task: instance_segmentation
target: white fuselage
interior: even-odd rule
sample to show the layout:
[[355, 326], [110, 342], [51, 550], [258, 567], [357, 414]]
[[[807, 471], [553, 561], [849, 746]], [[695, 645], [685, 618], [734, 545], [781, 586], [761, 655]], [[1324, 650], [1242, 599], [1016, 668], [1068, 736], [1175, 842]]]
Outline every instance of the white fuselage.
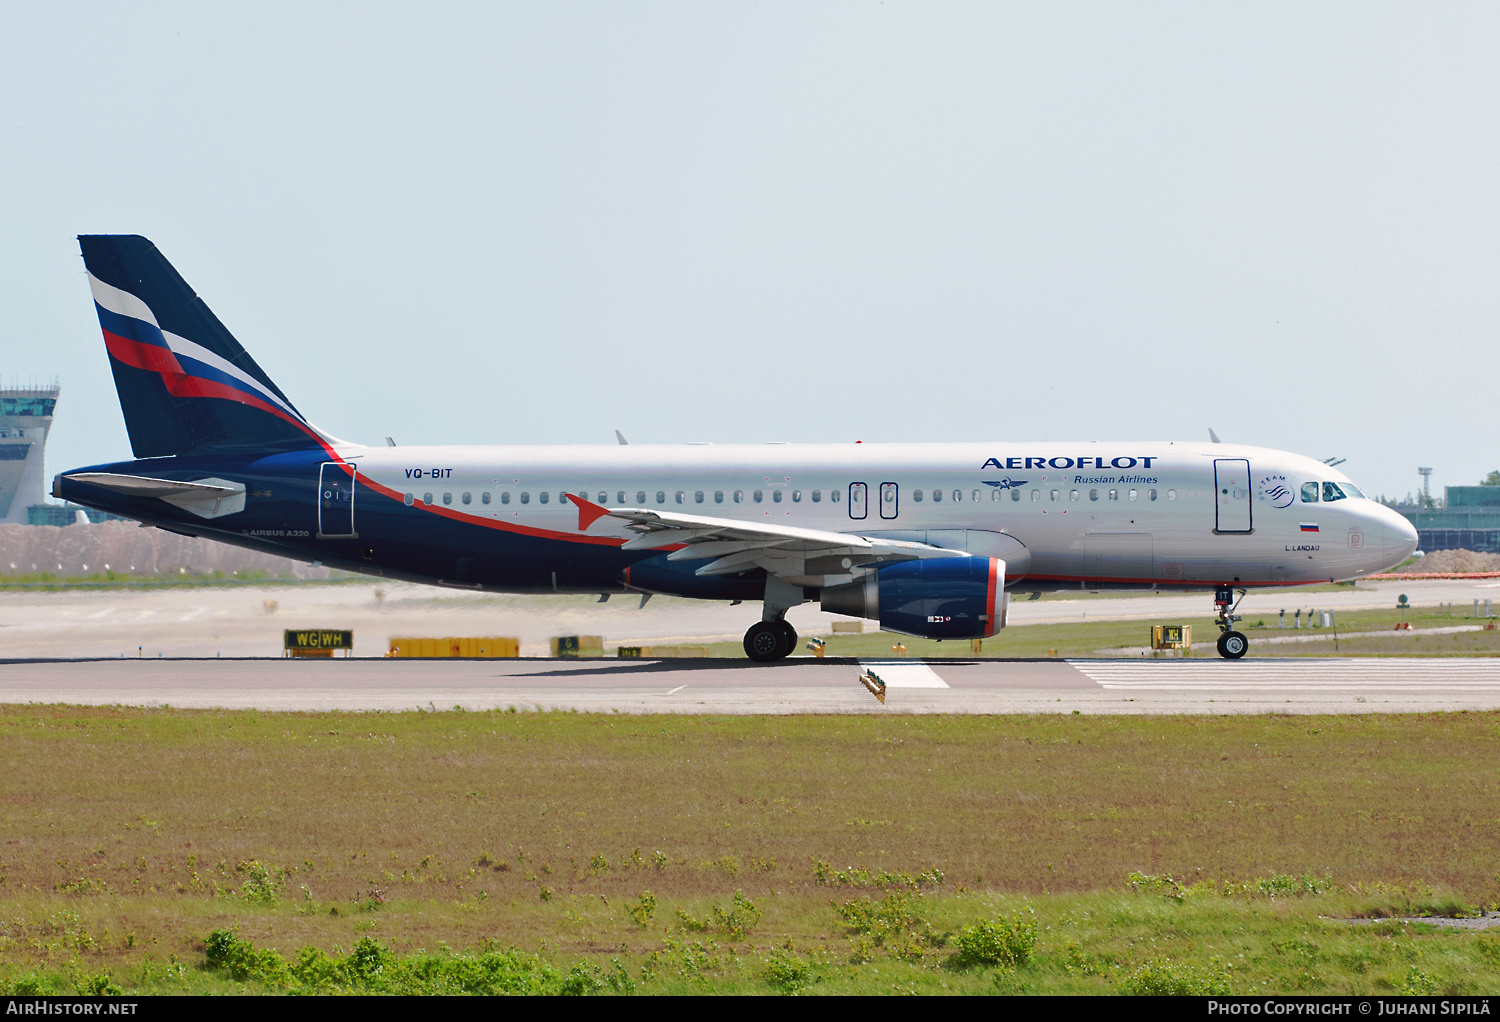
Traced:
[[[1289, 453], [1228, 443], [827, 444], [438, 447], [347, 448], [340, 451], [377, 488], [411, 506], [497, 529], [562, 540], [633, 537], [621, 521], [606, 518], [580, 530], [579, 511], [564, 495], [573, 493], [610, 508], [641, 508], [863, 535], [879, 534], [987, 553], [973, 532], [995, 537], [995, 554], [1008, 560], [1007, 585], [1028, 588], [1131, 586], [1284, 585], [1356, 578], [1398, 563], [1416, 547], [1416, 533], [1402, 516], [1358, 494], [1343, 474], [1315, 460]], [[846, 579], [829, 575], [821, 584], [839, 584]]]

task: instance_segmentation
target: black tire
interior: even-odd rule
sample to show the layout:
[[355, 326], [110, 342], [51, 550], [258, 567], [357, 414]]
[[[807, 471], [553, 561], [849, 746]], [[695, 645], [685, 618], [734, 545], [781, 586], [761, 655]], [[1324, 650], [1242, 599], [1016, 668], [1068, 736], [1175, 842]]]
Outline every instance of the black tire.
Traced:
[[759, 662], [769, 662], [785, 657], [791, 649], [782, 622], [769, 622], [761, 621], [751, 626], [745, 635], [743, 644], [747, 655], [751, 660]]
[[786, 640], [786, 653], [783, 655], [789, 655], [797, 651], [799, 635], [793, 627], [783, 619], [777, 623], [781, 626]]
[[1248, 640], [1243, 634], [1236, 631], [1229, 631], [1221, 634], [1217, 642], [1217, 648], [1221, 657], [1228, 659], [1239, 659], [1245, 656], [1248, 651]]

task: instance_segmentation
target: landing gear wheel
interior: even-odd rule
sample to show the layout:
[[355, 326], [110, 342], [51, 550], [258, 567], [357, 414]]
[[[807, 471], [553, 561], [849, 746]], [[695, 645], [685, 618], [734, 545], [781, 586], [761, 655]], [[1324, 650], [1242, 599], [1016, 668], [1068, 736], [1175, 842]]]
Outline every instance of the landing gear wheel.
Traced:
[[797, 645], [799, 636], [795, 629], [787, 622], [784, 619], [776, 623], [782, 628], [786, 641], [786, 653], [783, 655], [789, 655], [797, 650]]
[[788, 633], [795, 635], [783, 622], [777, 621], [768, 622], [762, 621], [751, 626], [745, 635], [743, 643], [747, 655], [751, 660], [759, 662], [769, 662], [785, 657], [791, 650], [791, 644], [788, 640]]
[[1232, 630], [1222, 633], [1217, 642], [1217, 648], [1221, 657], [1228, 659], [1239, 659], [1245, 656], [1248, 650], [1248, 639], [1241, 633]]

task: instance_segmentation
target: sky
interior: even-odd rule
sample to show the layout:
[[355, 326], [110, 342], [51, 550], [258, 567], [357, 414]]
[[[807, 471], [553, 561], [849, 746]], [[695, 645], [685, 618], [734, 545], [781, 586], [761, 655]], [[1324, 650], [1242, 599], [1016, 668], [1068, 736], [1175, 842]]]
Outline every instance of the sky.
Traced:
[[4, 0], [0, 23], [0, 379], [62, 383], [47, 471], [129, 458], [129, 448], [74, 236], [85, 232], [149, 236], [303, 413], [333, 435], [370, 443], [609, 443], [619, 428], [631, 442], [1207, 440], [1207, 435], [1330, 459], [1371, 494], [1406, 495], [1432, 465], [1434, 486], [1474, 483], [1497, 466], [1495, 343], [1500, 332], [1500, 5], [1452, 3], [937, 3], [27, 4]]

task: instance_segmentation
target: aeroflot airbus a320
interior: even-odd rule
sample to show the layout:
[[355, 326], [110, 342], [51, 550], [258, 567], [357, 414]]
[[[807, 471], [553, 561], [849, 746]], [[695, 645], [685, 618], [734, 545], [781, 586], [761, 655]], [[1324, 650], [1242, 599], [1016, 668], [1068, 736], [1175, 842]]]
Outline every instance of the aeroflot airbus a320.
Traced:
[[373, 575], [483, 591], [527, 593], [635, 593], [763, 603], [762, 614], [743, 639], [749, 657], [763, 662], [785, 657], [797, 644], [785, 611], [809, 600], [830, 612], [876, 619], [885, 630], [938, 639], [988, 638], [1004, 627], [1009, 593], [1067, 590], [1213, 590], [1223, 657], [1241, 658], [1249, 643], [1234, 627], [1234, 590], [1353, 579], [1398, 563], [1416, 548], [1415, 529], [1324, 463], [1293, 454], [1225, 443], [1047, 443], [369, 447], [336, 439], [309, 423], [149, 241], [140, 236], [83, 236], [80, 243], [135, 459], [62, 473], [53, 483], [54, 496], [177, 532]]

